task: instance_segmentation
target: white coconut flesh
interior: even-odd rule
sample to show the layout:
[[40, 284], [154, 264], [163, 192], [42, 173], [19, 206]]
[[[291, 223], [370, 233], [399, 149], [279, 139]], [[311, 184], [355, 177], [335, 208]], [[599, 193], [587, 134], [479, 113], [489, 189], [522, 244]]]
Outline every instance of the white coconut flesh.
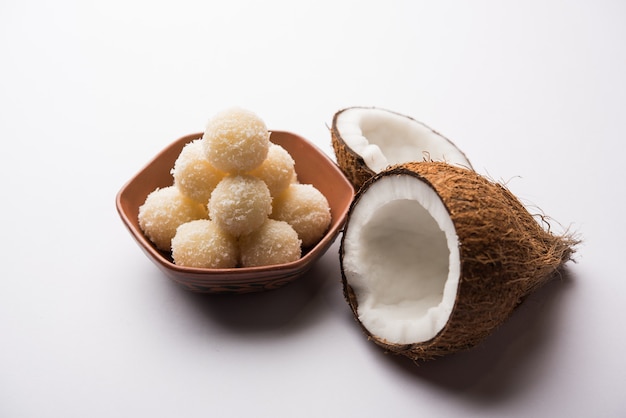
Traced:
[[392, 343], [401, 344], [417, 343], [431, 340], [447, 323], [455, 302], [460, 273], [460, 264], [458, 238], [452, 221], [440, 198], [432, 188], [418, 178], [408, 175], [399, 176], [392, 175], [379, 178], [363, 193], [351, 213], [342, 243], [342, 266], [347, 283], [352, 287], [358, 302], [357, 314], [360, 322], [371, 334]]
[[385, 110], [373, 108], [348, 108], [340, 113], [336, 121], [336, 127], [346, 145], [363, 158], [366, 165], [376, 174], [390, 165], [413, 161], [441, 161], [466, 167], [472, 167], [465, 156], [455, 145], [423, 124], [411, 118]]

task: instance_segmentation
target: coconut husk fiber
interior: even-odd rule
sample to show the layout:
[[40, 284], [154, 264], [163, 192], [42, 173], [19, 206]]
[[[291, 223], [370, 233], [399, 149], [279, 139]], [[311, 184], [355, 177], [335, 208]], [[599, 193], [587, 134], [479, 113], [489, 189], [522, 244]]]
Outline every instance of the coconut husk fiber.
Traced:
[[[491, 333], [509, 317], [526, 296], [549, 280], [574, 254], [574, 248], [578, 241], [569, 235], [556, 235], [545, 229], [510, 191], [502, 185], [491, 181], [473, 171], [438, 162], [418, 162], [393, 166], [373, 177], [364, 184], [353, 201], [353, 206], [357, 204], [361, 195], [368, 192], [369, 185], [386, 176], [413, 176], [429, 185], [440, 197], [454, 224], [459, 240], [461, 271], [454, 307], [447, 324], [432, 340], [411, 344], [394, 344], [369, 333], [367, 329], [363, 328], [368, 337], [389, 352], [404, 355], [414, 360], [426, 360], [469, 348], [476, 345]], [[358, 321], [358, 301], [344, 275], [342, 267], [344, 295]], [[343, 260], [343, 242], [339, 258]]]
[[331, 137], [333, 149], [337, 160], [338, 165], [345, 175], [355, 188], [357, 190], [369, 179], [376, 174], [375, 172], [369, 168], [362, 157], [348, 146], [340, 135], [333, 121], [333, 127], [331, 130]]

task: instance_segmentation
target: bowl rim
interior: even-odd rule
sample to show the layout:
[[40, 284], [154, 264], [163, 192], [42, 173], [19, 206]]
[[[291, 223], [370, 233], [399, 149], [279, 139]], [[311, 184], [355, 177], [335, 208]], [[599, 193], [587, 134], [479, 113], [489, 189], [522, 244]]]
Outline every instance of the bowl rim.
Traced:
[[222, 276], [237, 277], [238, 282], [252, 282], [271, 273], [301, 270], [305, 269], [328, 249], [344, 226], [351, 202], [355, 194], [354, 187], [345, 176], [337, 164], [325, 153], [314, 144], [303, 137], [292, 132], [277, 130], [269, 130], [270, 134], [284, 135], [297, 138], [302, 145], [310, 148], [327, 161], [329, 170], [335, 172], [337, 181], [341, 181], [349, 193], [347, 197], [348, 202], [342, 206], [339, 213], [332, 213], [333, 218], [327, 231], [317, 244], [307, 249], [300, 259], [286, 263], [263, 266], [213, 269], [182, 266], [170, 261], [164, 253], [156, 248], [136, 225], [124, 208], [124, 202], [129, 192], [129, 189], [137, 179], [173, 148], [202, 137], [203, 133], [199, 132], [185, 135], [170, 143], [154, 156], [123, 185], [116, 195], [116, 207], [119, 215], [131, 235], [147, 255], [155, 262], [167, 271], [181, 275], [189, 275], [197, 278], [202, 276], [209, 280], [214, 276]]

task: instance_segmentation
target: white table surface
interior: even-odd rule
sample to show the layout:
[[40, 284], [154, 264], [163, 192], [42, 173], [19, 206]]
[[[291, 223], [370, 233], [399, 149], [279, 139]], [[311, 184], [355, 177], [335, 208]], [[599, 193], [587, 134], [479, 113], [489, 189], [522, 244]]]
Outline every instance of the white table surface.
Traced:
[[[0, 307], [0, 417], [376, 417], [558, 417], [626, 417], [626, 301], [624, 197], [626, 141], [626, 3], [622, 1], [327, 1], [293, 2], [127, 1], [4, 1], [0, 3], [0, 117], [2, 200]], [[337, 241], [307, 276], [278, 291], [242, 296], [209, 296], [190, 293], [171, 282], [145, 257], [119, 220], [113, 200], [120, 187], [163, 147], [184, 134], [201, 131], [210, 115], [234, 104], [256, 111], [270, 128], [297, 132], [332, 156], [328, 128], [337, 109], [356, 105], [385, 107], [417, 118], [451, 138], [469, 157], [477, 171], [505, 184], [528, 206], [551, 217], [555, 232], [576, 231], [584, 241], [562, 279], [552, 282], [529, 298], [511, 319], [476, 349], [417, 366], [386, 354], [362, 335], [341, 293]]]

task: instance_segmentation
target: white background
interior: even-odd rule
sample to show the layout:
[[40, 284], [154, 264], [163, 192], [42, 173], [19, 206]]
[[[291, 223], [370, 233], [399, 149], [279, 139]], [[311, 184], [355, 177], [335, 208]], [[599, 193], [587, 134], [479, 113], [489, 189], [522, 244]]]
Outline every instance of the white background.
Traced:
[[[0, 417], [262, 417], [409, 416], [432, 417], [626, 417], [624, 211], [626, 84], [626, 4], [622, 1], [307, 1], [297, 2], [77, 0], [33, 1], [3, 0], [0, 4], [0, 173], [2, 177], [0, 313]], [[120, 187], [160, 150], [180, 136], [202, 130], [210, 115], [235, 104], [257, 112], [271, 129], [289, 130], [304, 136], [332, 155], [328, 127], [336, 110], [355, 105], [383, 107], [415, 117], [448, 136], [467, 154], [477, 171], [506, 184], [534, 212], [542, 211], [553, 219], [554, 232], [575, 231], [584, 240], [563, 278], [547, 285], [528, 299], [511, 319], [476, 349], [419, 365], [385, 354], [362, 336], [341, 293], [337, 241], [308, 276], [276, 292], [238, 296], [209, 296], [190, 293], [173, 284], [146, 258], [124, 228], [115, 210], [114, 199]]]

